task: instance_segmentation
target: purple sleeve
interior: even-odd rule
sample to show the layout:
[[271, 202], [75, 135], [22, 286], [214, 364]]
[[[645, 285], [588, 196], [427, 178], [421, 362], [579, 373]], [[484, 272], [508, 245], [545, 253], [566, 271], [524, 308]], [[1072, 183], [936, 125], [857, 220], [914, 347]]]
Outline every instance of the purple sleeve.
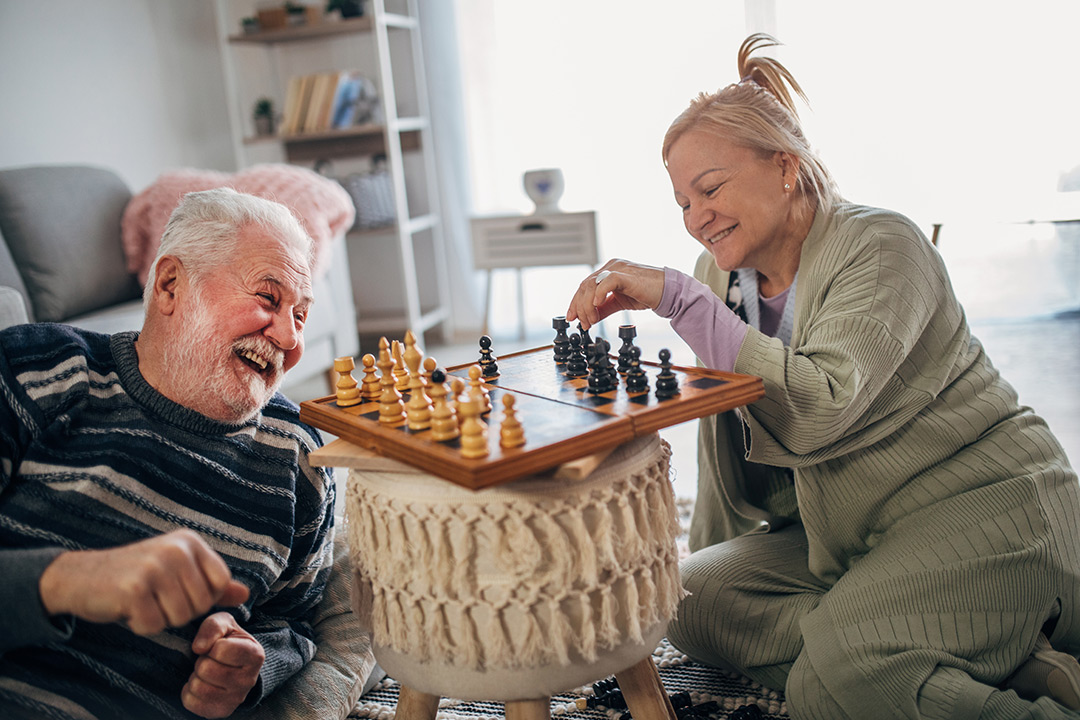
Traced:
[[672, 328], [689, 346], [706, 367], [729, 372], [733, 370], [737, 355], [748, 329], [747, 325], [706, 285], [687, 275], [665, 266], [665, 283], [662, 298], [655, 311], [660, 316], [671, 320]]

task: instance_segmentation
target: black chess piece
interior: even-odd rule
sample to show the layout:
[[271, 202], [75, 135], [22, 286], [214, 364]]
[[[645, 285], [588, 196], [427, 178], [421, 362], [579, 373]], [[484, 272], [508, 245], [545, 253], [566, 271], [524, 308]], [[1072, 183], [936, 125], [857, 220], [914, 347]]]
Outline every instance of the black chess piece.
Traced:
[[629, 352], [629, 367], [625, 375], [626, 389], [629, 394], [636, 394], [649, 391], [648, 377], [640, 364], [641, 349], [636, 346], [632, 346]]
[[480, 352], [480, 356], [478, 363], [481, 368], [483, 377], [488, 378], [499, 376], [499, 369], [495, 357], [491, 348], [491, 339], [488, 335], [483, 335], [479, 338]]
[[557, 364], [565, 364], [569, 358], [570, 354], [570, 345], [566, 330], [570, 327], [564, 315], [553, 317], [552, 326], [556, 331], [556, 335], [553, 342], [554, 359]]
[[593, 345], [592, 361], [590, 365], [590, 372], [588, 380], [588, 391], [594, 394], [600, 394], [610, 392], [617, 389], [618, 376], [610, 360], [608, 353], [610, 346], [603, 338], [597, 337]]
[[579, 333], [581, 337], [581, 341], [582, 349], [588, 359], [592, 356], [594, 342], [590, 335], [588, 330], [582, 327], [580, 321], [578, 324]]
[[568, 342], [569, 344], [568, 356], [566, 362], [566, 375], [569, 377], [582, 377], [589, 374], [588, 363], [581, 347], [581, 338], [578, 333], [574, 333], [569, 336]]
[[671, 357], [670, 349], [664, 348], [659, 351], [659, 356], [661, 369], [656, 379], [656, 387], [655, 394], [658, 399], [665, 400], [674, 397], [680, 393], [677, 377], [672, 370]]
[[619, 326], [618, 335], [623, 341], [618, 354], [618, 360], [617, 369], [619, 374], [624, 375], [628, 372], [630, 365], [630, 348], [634, 347], [633, 340], [636, 336], [636, 326], [631, 324]]

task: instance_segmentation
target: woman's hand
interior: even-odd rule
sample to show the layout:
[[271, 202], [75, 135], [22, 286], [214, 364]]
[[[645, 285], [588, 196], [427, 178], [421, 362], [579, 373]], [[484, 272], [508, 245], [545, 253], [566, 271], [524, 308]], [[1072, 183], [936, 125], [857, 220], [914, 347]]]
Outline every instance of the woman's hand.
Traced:
[[579, 321], [586, 330], [617, 311], [630, 310], [655, 309], [662, 299], [664, 287], [664, 269], [639, 264], [619, 259], [614, 259], [607, 262], [600, 270], [590, 274], [584, 279], [575, 293], [565, 314], [568, 322]]

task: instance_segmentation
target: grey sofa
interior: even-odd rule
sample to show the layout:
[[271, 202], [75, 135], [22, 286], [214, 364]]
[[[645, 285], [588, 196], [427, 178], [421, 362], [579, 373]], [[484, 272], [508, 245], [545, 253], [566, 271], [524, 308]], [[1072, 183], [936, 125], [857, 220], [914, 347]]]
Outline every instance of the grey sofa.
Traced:
[[[121, 217], [133, 194], [121, 178], [109, 169], [84, 166], [43, 165], [0, 170], [0, 285], [14, 289], [24, 300], [28, 321], [61, 322], [105, 333], [142, 328], [141, 286], [126, 267], [121, 238]], [[316, 306], [305, 328], [306, 351], [285, 382], [286, 390], [332, 369], [334, 357], [357, 354], [359, 348], [344, 236], [335, 239], [327, 273], [315, 281]]]

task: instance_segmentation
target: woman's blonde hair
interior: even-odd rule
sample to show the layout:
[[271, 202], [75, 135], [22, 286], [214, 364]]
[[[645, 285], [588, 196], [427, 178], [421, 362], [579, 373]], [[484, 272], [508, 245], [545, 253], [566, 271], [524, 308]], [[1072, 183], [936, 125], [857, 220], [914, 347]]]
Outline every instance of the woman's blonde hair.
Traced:
[[738, 55], [738, 69], [741, 80], [710, 94], [702, 92], [671, 125], [664, 138], [662, 156], [666, 166], [672, 145], [684, 134], [692, 129], [709, 129], [738, 145], [756, 150], [766, 156], [779, 151], [798, 157], [799, 163], [797, 189], [827, 214], [840, 199], [834, 180], [805, 138], [789, 88], [805, 100], [805, 94], [790, 72], [778, 61], [769, 57], [750, 57], [754, 51], [781, 44], [765, 33], [757, 33], [748, 37], [741, 45]]

